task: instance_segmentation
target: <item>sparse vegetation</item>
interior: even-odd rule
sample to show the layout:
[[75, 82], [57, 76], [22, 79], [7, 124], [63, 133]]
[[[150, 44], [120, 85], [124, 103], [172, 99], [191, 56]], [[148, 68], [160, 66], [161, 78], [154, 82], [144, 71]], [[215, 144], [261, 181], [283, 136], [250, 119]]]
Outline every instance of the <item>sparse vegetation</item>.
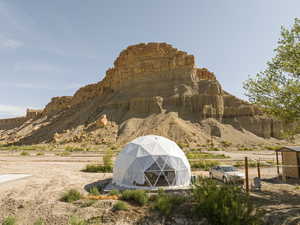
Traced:
[[88, 201], [84, 201], [80, 206], [82, 208], [89, 207], [93, 205], [96, 201], [97, 200], [86, 200]]
[[129, 201], [133, 202], [141, 206], [145, 205], [148, 201], [149, 198], [148, 197], [147, 193], [143, 190], [126, 190], [122, 192], [121, 197], [122, 200]]
[[82, 196], [80, 192], [74, 189], [70, 189], [69, 191], [65, 192], [62, 196], [60, 200], [64, 202], [73, 202], [78, 200], [81, 199]]
[[70, 152], [75, 152], [88, 151], [91, 149], [77, 146], [65, 146], [64, 150]]
[[122, 201], [118, 201], [118, 202], [114, 204], [113, 209], [114, 211], [127, 210], [128, 210], [128, 204], [126, 202]]
[[81, 171], [86, 172], [98, 172], [107, 173], [111, 173], [113, 170], [112, 166], [107, 166], [96, 164], [89, 164]]
[[281, 146], [265, 146], [265, 149], [274, 151], [277, 150], [281, 149], [283, 147]]
[[55, 155], [63, 157], [69, 156], [72, 154], [69, 152], [59, 152], [61, 153], [56, 153]]
[[36, 153], [36, 156], [44, 156], [46, 154], [43, 152], [40, 152]]
[[78, 217], [73, 215], [73, 217], [72, 215], [69, 219], [69, 224], [72, 225], [87, 225], [87, 222], [83, 220]]
[[229, 158], [229, 157], [223, 154], [218, 154], [206, 153], [202, 153], [188, 152], [186, 155], [188, 159], [220, 159]]
[[233, 145], [231, 144], [233, 143], [226, 141], [221, 141], [221, 143], [222, 147], [227, 148]]
[[209, 224], [216, 225], [241, 225], [239, 224], [256, 225], [261, 224], [260, 216], [255, 210], [254, 206], [247, 195], [237, 186], [225, 185], [217, 185], [215, 181], [207, 179], [203, 179], [201, 183], [194, 188], [192, 198], [194, 201], [194, 205], [193, 211], [195, 216], [202, 218], [204, 217], [208, 219]]
[[12, 216], [9, 216], [7, 217], [3, 220], [2, 225], [16, 225], [16, 218]]
[[191, 168], [194, 169], [199, 169], [206, 170], [206, 171], [210, 169], [212, 167], [220, 164], [219, 161], [211, 160], [200, 160], [202, 161], [192, 162], [191, 163]]
[[30, 153], [26, 151], [23, 151], [19, 154], [22, 156], [30, 156]]

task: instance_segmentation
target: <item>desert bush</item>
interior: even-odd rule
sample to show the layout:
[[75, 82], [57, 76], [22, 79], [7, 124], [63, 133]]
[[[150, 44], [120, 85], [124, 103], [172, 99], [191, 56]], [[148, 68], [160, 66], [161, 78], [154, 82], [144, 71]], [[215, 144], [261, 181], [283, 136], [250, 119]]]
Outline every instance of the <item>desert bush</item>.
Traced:
[[128, 210], [128, 204], [127, 203], [122, 201], [118, 201], [118, 202], [114, 204], [113, 209], [114, 211], [127, 210]]
[[46, 154], [43, 152], [40, 152], [36, 153], [36, 156], [44, 156]]
[[89, 190], [89, 192], [88, 190], [89, 194], [94, 195], [100, 195], [100, 191], [99, 190], [96, 186], [92, 186]]
[[80, 192], [74, 189], [71, 189], [69, 190], [63, 194], [60, 200], [64, 202], [73, 202], [78, 200], [82, 197]]
[[3, 220], [2, 225], [15, 225], [16, 223], [16, 218], [12, 216], [9, 216], [7, 217]]
[[30, 156], [29, 152], [25, 151], [23, 151], [19, 154], [22, 156]]
[[109, 173], [113, 171], [113, 170], [112, 166], [107, 166], [96, 164], [89, 164], [81, 171], [86, 172], [96, 172]]
[[36, 220], [33, 224], [34, 225], [44, 225], [44, 222], [42, 218], [40, 218]]
[[177, 208], [186, 200], [185, 197], [178, 195], [171, 194], [167, 194], [163, 192], [160, 192], [156, 197], [153, 204], [153, 209], [154, 209], [158, 211], [163, 215], [166, 216], [170, 216], [174, 211]]
[[252, 225], [256, 225], [260, 224], [260, 215], [255, 211], [255, 207], [250, 200], [247, 194], [242, 191], [239, 187], [230, 185], [218, 185], [215, 181], [207, 179], [203, 179], [200, 184], [194, 187], [192, 196], [194, 201], [194, 205], [193, 211], [194, 215], [207, 218], [208, 222], [213, 225], [239, 225], [243, 224]]
[[72, 215], [69, 219], [69, 224], [72, 225], [87, 225], [87, 222], [83, 220], [78, 217], [73, 215], [73, 217]]
[[189, 147], [189, 144], [185, 143], [177, 143], [178, 146], [182, 149]]
[[148, 197], [147, 193], [143, 190], [126, 190], [122, 192], [121, 197], [122, 200], [131, 201], [141, 206], [145, 205], [148, 201], [149, 198]]
[[81, 208], [89, 207], [95, 203], [97, 201], [95, 200], [88, 200], [86, 201], [85, 201], [81, 204], [80, 205]]
[[195, 162], [191, 162], [190, 165], [191, 163], [191, 168], [194, 169], [200, 169], [208, 171], [210, 168], [220, 164], [218, 161], [212, 160], [202, 160]]

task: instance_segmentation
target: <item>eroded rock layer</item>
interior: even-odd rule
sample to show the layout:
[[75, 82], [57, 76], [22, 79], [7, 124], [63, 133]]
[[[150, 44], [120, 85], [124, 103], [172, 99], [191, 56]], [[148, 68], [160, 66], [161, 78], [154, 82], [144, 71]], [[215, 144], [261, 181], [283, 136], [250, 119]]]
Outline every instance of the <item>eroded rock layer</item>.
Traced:
[[[213, 73], [204, 68], [196, 68], [194, 57], [165, 43], [149, 43], [130, 46], [121, 53], [114, 63], [114, 67], [107, 70], [104, 79], [97, 83], [88, 85], [79, 89], [73, 96], [57, 97], [52, 99], [42, 112], [46, 125], [15, 140], [21, 143], [29, 143], [45, 141], [52, 141], [54, 134], [63, 133], [67, 130], [70, 135], [70, 129], [75, 130], [83, 125], [82, 132], [93, 132], [98, 129], [103, 129], [98, 126], [92, 131], [92, 124], [104, 115], [107, 119], [105, 129], [112, 126], [114, 131], [112, 135], [116, 141], [129, 139], [142, 134], [153, 133], [162, 134], [174, 139], [187, 138], [195, 133], [200, 139], [206, 135], [213, 135], [221, 138], [226, 136], [226, 126], [220, 128], [222, 124], [229, 125], [242, 133], [246, 131], [265, 138], [278, 137], [282, 128], [282, 123], [266, 117], [257, 107], [235, 97], [224, 91]], [[160, 122], [165, 126], [161, 126], [153, 121], [165, 118]], [[212, 121], [204, 123], [208, 118], [216, 121], [212, 126]], [[0, 125], [0, 129], [5, 130], [9, 128]], [[174, 132], [174, 128], [180, 130], [180, 132]], [[150, 120], [155, 126], [148, 124]], [[206, 129], [207, 125], [211, 129]], [[109, 136], [109, 132], [104, 133]]]

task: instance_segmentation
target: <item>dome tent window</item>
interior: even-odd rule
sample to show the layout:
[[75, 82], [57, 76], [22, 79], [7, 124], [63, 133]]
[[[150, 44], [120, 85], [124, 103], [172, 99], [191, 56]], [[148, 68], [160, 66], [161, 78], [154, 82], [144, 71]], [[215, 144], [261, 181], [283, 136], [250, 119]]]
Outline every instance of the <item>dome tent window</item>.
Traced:
[[191, 172], [189, 163], [184, 153], [175, 142], [163, 137], [154, 135], [149, 135], [147, 136], [139, 137], [126, 145], [117, 157], [114, 168], [113, 179], [113, 183], [120, 186], [131, 188], [145, 188], [172, 187], [189, 186], [190, 182]]

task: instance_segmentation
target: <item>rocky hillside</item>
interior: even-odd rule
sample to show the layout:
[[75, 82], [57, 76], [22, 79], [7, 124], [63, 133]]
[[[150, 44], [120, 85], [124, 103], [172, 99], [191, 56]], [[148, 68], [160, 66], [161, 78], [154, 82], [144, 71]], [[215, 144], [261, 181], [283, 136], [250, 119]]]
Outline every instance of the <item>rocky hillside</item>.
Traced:
[[213, 73], [204, 68], [196, 68], [194, 57], [165, 43], [149, 43], [130, 46], [120, 53], [119, 57], [115, 60], [113, 68], [108, 69], [103, 80], [97, 83], [88, 85], [79, 89], [73, 96], [54, 97], [42, 112], [33, 117], [29, 117], [20, 123], [2, 125], [0, 119], [0, 141], [19, 144], [30, 144], [46, 142], [57, 142], [61, 143], [76, 142], [86, 142], [98, 144], [105, 143], [124, 143], [138, 136], [148, 134], [156, 134], [165, 136], [179, 142], [204, 142], [214, 136], [216, 140], [225, 140], [238, 143], [253, 142], [262, 142], [267, 138], [278, 138], [282, 129], [282, 123], [264, 115], [257, 107], [239, 99], [224, 91]]

